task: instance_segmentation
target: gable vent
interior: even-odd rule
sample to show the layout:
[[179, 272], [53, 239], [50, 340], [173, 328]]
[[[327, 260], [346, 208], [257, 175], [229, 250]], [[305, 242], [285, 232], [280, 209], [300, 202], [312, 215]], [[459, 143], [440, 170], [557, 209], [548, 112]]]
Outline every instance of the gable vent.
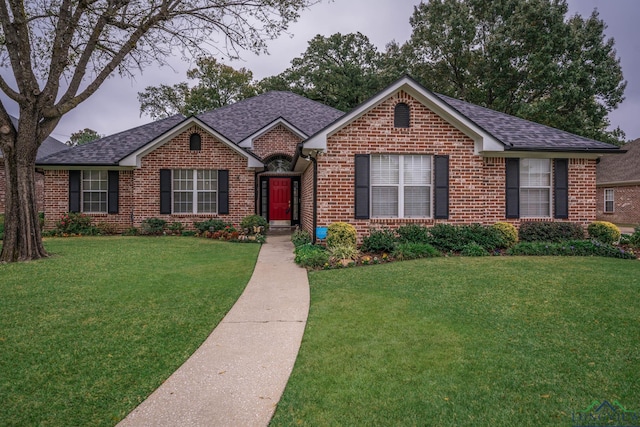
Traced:
[[394, 115], [394, 128], [410, 128], [410, 107], [405, 103], [400, 103], [395, 106]]

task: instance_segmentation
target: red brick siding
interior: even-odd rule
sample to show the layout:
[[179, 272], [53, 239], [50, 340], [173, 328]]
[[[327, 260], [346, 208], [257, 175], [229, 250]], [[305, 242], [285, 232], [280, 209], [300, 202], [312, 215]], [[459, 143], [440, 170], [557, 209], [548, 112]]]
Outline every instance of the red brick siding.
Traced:
[[[501, 158], [483, 158], [474, 154], [474, 144], [472, 140], [407, 94], [402, 92], [389, 98], [335, 134], [328, 138], [326, 151], [318, 159], [318, 226], [326, 226], [335, 221], [347, 221], [356, 227], [360, 237], [367, 234], [371, 228], [387, 227], [394, 228], [407, 223], [416, 222], [427, 225], [442, 222], [457, 224], [468, 223], [492, 224], [497, 221], [505, 221], [505, 161]], [[380, 219], [354, 220], [354, 158], [356, 154], [384, 154], [382, 153], [449, 155], [449, 220], [421, 219]], [[569, 163], [569, 190], [570, 216], [569, 220], [586, 224], [595, 218], [595, 160], [571, 159]], [[393, 128], [394, 106], [399, 102], [406, 102], [411, 108], [411, 128]], [[304, 227], [309, 227], [310, 221], [305, 217]], [[310, 192], [308, 185], [304, 185], [304, 190]], [[520, 221], [509, 220], [517, 226]], [[305, 182], [312, 180], [305, 176]]]
[[[596, 216], [598, 220], [611, 222], [619, 224], [623, 224], [640, 225], [640, 185], [631, 185], [629, 186], [605, 186], [597, 188], [596, 207]], [[604, 190], [610, 188], [614, 190], [614, 211], [610, 213], [604, 213]]]
[[310, 166], [305, 171], [301, 179], [301, 228], [312, 233], [313, 231], [313, 166], [310, 162]]
[[[255, 205], [254, 194], [254, 173], [247, 169], [247, 159], [199, 128], [194, 126], [142, 158], [140, 169], [120, 172], [119, 198], [119, 214], [90, 214], [95, 218], [94, 222], [107, 222], [115, 224], [121, 229], [133, 226], [139, 227], [144, 219], [152, 217], [164, 219], [169, 222], [180, 221], [188, 228], [192, 227], [193, 222], [215, 217], [237, 225], [243, 217], [254, 213]], [[203, 214], [199, 215], [189, 214], [161, 215], [159, 210], [160, 202], [159, 173], [161, 169], [223, 169], [229, 171], [229, 215]], [[46, 171], [47, 194], [46, 199], [46, 216], [51, 219], [45, 226], [51, 229], [58, 218], [68, 210], [68, 171]], [[189, 135], [196, 131], [202, 135], [202, 149], [198, 151], [189, 151]]]
[[253, 152], [262, 159], [265, 159], [275, 154], [284, 154], [293, 157], [296, 149], [296, 146], [302, 139], [290, 131], [282, 125], [278, 125], [264, 134], [254, 140], [253, 145]]

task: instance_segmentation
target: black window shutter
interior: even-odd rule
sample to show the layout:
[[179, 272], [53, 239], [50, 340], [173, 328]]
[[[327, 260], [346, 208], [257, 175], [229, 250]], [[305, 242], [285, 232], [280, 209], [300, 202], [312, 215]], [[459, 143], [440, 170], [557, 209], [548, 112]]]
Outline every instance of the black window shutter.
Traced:
[[77, 170], [69, 170], [69, 212], [80, 212], [81, 188], [81, 171]]
[[108, 171], [108, 214], [117, 214], [119, 211], [119, 171]]
[[218, 170], [218, 214], [229, 214], [229, 170]]
[[448, 219], [449, 215], [449, 156], [438, 156], [434, 156], [434, 219]]
[[568, 159], [554, 159], [554, 217], [558, 219], [568, 219], [569, 215], [568, 210]]
[[506, 174], [506, 218], [519, 218], [519, 159], [515, 158], [505, 158]]
[[160, 169], [160, 214], [171, 214], [171, 183], [172, 175], [170, 169]]
[[370, 194], [369, 190], [370, 182], [370, 166], [369, 155], [357, 154], [359, 155], [355, 155], [355, 219], [369, 219], [369, 200]]

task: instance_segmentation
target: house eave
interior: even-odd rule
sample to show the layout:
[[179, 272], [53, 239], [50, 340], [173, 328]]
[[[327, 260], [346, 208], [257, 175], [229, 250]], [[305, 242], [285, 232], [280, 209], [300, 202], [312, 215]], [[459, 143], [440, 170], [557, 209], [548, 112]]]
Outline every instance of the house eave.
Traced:
[[36, 167], [43, 170], [132, 170], [136, 167], [126, 166], [122, 166], [117, 164], [109, 163], [111, 164], [99, 163], [89, 163], [59, 164], [40, 164], [36, 163]]
[[514, 149], [500, 151], [496, 151], [486, 150], [479, 153], [483, 157], [524, 158], [568, 158], [591, 159], [598, 159], [604, 154], [612, 153], [611, 151], [601, 150], [573, 150], [548, 148], [544, 149], [522, 148]]
[[613, 187], [634, 186], [640, 186], [640, 180], [629, 180], [627, 181], [620, 181], [600, 182], [596, 182], [596, 187]]

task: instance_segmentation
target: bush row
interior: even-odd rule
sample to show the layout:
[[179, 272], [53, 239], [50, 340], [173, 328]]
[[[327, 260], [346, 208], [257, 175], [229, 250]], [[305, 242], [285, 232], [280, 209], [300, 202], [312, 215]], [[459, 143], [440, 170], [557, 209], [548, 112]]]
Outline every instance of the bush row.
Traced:
[[[439, 224], [429, 227], [416, 224], [403, 225], [396, 230], [384, 229], [371, 230], [369, 235], [364, 237], [359, 252], [355, 246], [355, 228], [340, 222], [328, 227], [326, 247], [311, 244], [311, 233], [299, 229], [291, 236], [295, 247], [295, 261], [306, 268], [329, 268], [348, 265], [378, 263], [391, 259], [404, 260], [437, 256], [454, 253], [463, 256], [485, 256], [493, 254], [530, 255], [600, 256], [631, 259], [636, 257], [633, 252], [615, 245], [620, 239], [619, 229], [611, 223], [595, 222], [588, 227], [589, 240], [585, 240], [584, 230], [580, 224], [564, 222], [523, 222], [519, 232], [512, 224], [499, 222], [490, 226], [476, 224], [466, 225]], [[625, 244], [640, 247], [640, 226], [633, 235], [625, 237]], [[381, 254], [380, 258], [369, 254]]]
[[[124, 231], [122, 235], [137, 235], [158, 236], [163, 235], [200, 236], [224, 240], [261, 242], [265, 242], [265, 235], [268, 228], [268, 223], [263, 217], [256, 215], [251, 215], [246, 217], [241, 221], [240, 230], [236, 229], [233, 224], [225, 222], [219, 219], [211, 219], [200, 222], [194, 222], [194, 230], [185, 230], [185, 225], [177, 221], [171, 222], [158, 218], [148, 218], [142, 221], [140, 228], [132, 227]], [[64, 236], [81, 235], [90, 236], [119, 234], [116, 225], [104, 222], [99, 222], [94, 225], [92, 217], [83, 213], [76, 213], [70, 212], [62, 216], [56, 223], [56, 229], [43, 233], [47, 236]]]

